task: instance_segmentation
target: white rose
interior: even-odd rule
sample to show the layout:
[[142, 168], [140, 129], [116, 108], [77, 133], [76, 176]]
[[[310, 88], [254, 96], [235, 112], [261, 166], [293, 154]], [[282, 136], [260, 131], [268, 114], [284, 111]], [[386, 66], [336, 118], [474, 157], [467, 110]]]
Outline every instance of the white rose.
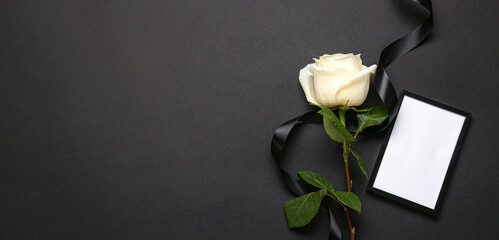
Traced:
[[374, 73], [376, 65], [368, 67], [362, 65], [362, 61], [359, 55], [337, 53], [332, 55], [325, 54], [318, 59], [314, 58], [315, 63], [309, 64], [299, 71], [299, 80], [308, 102], [326, 107], [343, 106], [348, 102], [348, 106], [359, 106], [365, 101], [369, 89], [370, 75]]

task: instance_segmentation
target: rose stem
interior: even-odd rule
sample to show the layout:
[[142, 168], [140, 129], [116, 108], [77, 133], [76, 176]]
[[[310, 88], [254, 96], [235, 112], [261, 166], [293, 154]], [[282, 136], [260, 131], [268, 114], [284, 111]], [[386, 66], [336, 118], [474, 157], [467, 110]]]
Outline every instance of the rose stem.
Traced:
[[[346, 177], [347, 185], [347, 190], [348, 192], [352, 192], [352, 183], [350, 179], [348, 160], [349, 150], [346, 141], [346, 139], [343, 143], [343, 156], [344, 160]], [[354, 240], [355, 238], [355, 229], [352, 225], [351, 217], [350, 213], [350, 209], [344, 206], [344, 210], [346, 214], [348, 225], [350, 232], [350, 240]], [[338, 111], [341, 124], [346, 127], [345, 116], [345, 110], [344, 110], [340, 108]]]

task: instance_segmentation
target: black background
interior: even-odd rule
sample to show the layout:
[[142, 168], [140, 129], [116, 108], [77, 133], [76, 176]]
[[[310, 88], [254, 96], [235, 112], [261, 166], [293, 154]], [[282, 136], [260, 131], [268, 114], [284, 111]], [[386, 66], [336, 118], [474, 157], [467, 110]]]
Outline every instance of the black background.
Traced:
[[[284, 202], [294, 197], [283, 184], [270, 154], [270, 138], [279, 124], [311, 109], [298, 83], [298, 71], [314, 58], [326, 53], [345, 52], [361, 53], [365, 65], [375, 64], [383, 47], [412, 29], [426, 17], [425, 12], [409, 1], [280, 0], [102, 1], [16, 1], [0, 2], [0, 239], [327, 239], [328, 217], [322, 213], [306, 228], [296, 231], [287, 230], [283, 209]], [[365, 192], [367, 180], [353, 164], [354, 190], [363, 202], [363, 212], [354, 216], [358, 239], [492, 239], [498, 235], [497, 175], [498, 95], [499, 22], [497, 1], [444, 0], [434, 2], [435, 26], [433, 34], [425, 44], [401, 58], [387, 69], [396, 86], [470, 112], [473, 116], [438, 217], [432, 217]], [[293, 170], [314, 170], [329, 178], [337, 189], [344, 189], [344, 172], [337, 145], [327, 138], [320, 126], [301, 127], [290, 143], [287, 153]], [[361, 137], [357, 147], [370, 172], [381, 144], [382, 136]], [[339, 211], [336, 217], [344, 228], [344, 215]]]

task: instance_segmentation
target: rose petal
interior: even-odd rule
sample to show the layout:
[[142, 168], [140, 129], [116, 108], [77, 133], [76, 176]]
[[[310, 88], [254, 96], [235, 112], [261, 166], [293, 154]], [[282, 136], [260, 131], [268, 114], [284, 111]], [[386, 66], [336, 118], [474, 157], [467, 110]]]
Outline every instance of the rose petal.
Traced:
[[319, 105], [315, 98], [315, 91], [314, 86], [313, 75], [310, 69], [311, 66], [315, 66], [315, 64], [309, 64], [299, 71], [299, 80], [303, 90], [306, 96], [307, 101], [314, 104]]
[[314, 59], [317, 66], [321, 67], [330, 68], [342, 68], [348, 71], [352, 74], [354, 74], [362, 70], [362, 61], [359, 54], [354, 56], [352, 53], [347, 54], [343, 54], [336, 54], [330, 55], [326, 54], [322, 56], [318, 59]]
[[358, 106], [362, 104], [365, 100], [367, 96], [369, 88], [370, 76], [375, 70], [377, 66], [375, 65], [369, 66], [371, 67], [362, 66], [363, 70], [353, 75], [350, 79], [346, 81], [337, 89], [336, 96], [336, 101], [340, 102], [341, 105], [345, 104], [347, 100], [349, 106]]
[[333, 107], [339, 105], [336, 99], [335, 94], [339, 86], [345, 81], [351, 78], [352, 74], [348, 71], [342, 68], [326, 68], [314, 66], [311, 66], [310, 71], [312, 71], [315, 90], [315, 98], [320, 105], [328, 107]]

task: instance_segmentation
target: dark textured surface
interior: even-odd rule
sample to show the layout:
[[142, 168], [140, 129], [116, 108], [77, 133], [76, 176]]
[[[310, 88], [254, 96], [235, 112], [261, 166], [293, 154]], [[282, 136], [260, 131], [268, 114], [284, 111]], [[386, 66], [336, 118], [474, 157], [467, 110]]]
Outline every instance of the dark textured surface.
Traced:
[[[323, 213], [302, 231], [287, 230], [283, 209], [283, 202], [293, 197], [284, 186], [270, 154], [270, 137], [279, 124], [310, 109], [297, 80], [298, 70], [323, 53], [346, 52], [362, 53], [365, 64], [375, 64], [380, 52], [386, 45], [415, 27], [426, 16], [409, 1], [272, 1], [197, 0], [187, 1], [1, 1], [0, 9], [0, 239], [327, 239], [328, 217]], [[446, 0], [434, 2], [435, 30], [430, 40], [389, 67], [388, 71], [395, 85], [473, 113], [473, 118], [437, 219], [364, 192], [367, 181], [356, 167], [352, 167], [355, 191], [363, 201], [363, 213], [354, 217], [359, 239], [492, 239], [498, 235], [497, 157], [499, 69], [496, 65], [499, 57], [498, 1], [483, 1]], [[298, 131], [287, 153], [295, 170], [315, 170], [329, 178], [338, 189], [344, 188], [343, 165], [335, 145], [318, 126], [305, 126]], [[383, 137], [362, 138], [356, 150], [363, 155], [370, 173]], [[339, 212], [338, 219], [343, 228], [344, 216]]]

